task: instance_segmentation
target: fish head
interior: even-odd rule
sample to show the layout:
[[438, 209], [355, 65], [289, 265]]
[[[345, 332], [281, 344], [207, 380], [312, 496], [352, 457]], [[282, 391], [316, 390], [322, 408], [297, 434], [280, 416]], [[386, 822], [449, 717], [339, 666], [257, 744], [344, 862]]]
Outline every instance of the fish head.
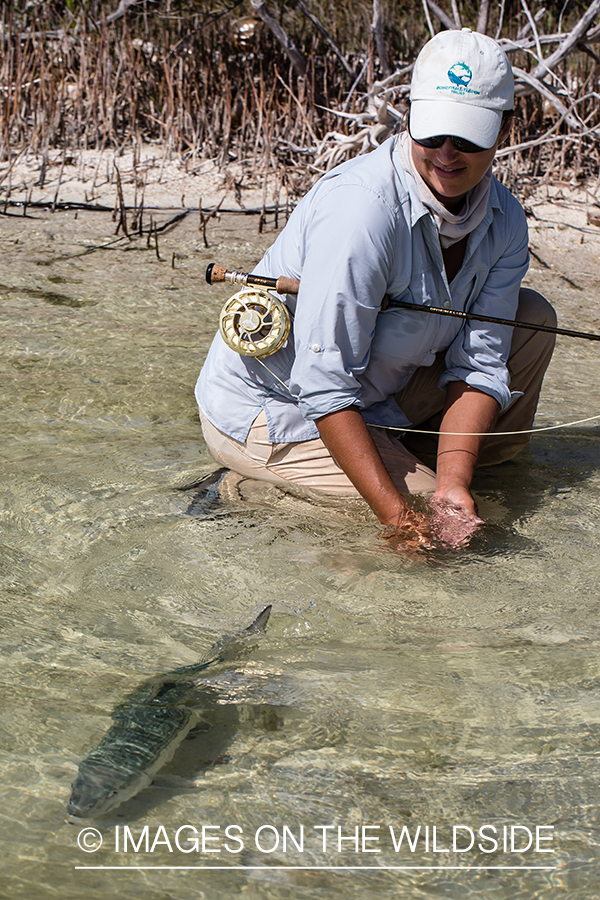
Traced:
[[105, 814], [136, 794], [150, 783], [151, 778], [143, 772], [133, 772], [97, 762], [84, 760], [80, 765], [77, 777], [73, 783], [67, 810], [70, 815], [82, 818], [87, 818]]

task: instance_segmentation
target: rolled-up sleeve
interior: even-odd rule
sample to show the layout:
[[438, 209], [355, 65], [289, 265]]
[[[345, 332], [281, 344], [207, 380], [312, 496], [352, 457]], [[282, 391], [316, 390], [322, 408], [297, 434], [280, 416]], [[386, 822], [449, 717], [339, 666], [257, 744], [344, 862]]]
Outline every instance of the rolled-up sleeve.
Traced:
[[309, 211], [303, 229], [303, 245], [301, 249], [301, 283], [294, 322], [295, 359], [292, 367], [289, 388], [306, 420], [312, 420], [353, 405], [362, 408], [361, 387], [358, 379], [369, 363], [371, 344], [382, 299], [386, 290], [390, 261], [393, 257], [396, 213], [381, 195], [362, 184], [345, 184], [328, 188]]
[[[450, 381], [461, 381], [495, 398], [503, 411], [521, 393], [509, 390], [510, 377], [506, 364], [509, 354], [513, 331], [513, 327], [468, 320], [448, 349], [446, 356], [446, 370], [438, 384], [443, 390]], [[490, 270], [481, 290], [467, 310], [474, 314], [514, 320], [517, 309], [521, 282], [527, 271], [529, 261], [527, 224], [524, 215], [521, 210], [516, 224], [511, 216], [507, 217], [514, 229], [513, 237], [507, 244], [506, 250]]]

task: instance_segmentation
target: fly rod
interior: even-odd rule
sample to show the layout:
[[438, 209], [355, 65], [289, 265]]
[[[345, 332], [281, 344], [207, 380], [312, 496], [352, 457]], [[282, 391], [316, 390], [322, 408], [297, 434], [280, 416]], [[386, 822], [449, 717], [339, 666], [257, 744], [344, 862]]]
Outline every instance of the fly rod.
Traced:
[[[600, 334], [581, 332], [552, 326], [522, 322], [498, 317], [488, 316], [451, 309], [442, 308], [386, 299], [382, 305], [382, 309], [393, 308], [402, 308], [468, 320], [474, 320], [539, 331], [596, 341], [600, 341]], [[247, 286], [253, 286], [274, 290], [280, 294], [298, 294], [300, 284], [299, 280], [283, 276], [275, 278], [234, 271], [229, 271], [215, 263], [211, 263], [206, 270], [206, 281], [210, 284], [225, 282]]]

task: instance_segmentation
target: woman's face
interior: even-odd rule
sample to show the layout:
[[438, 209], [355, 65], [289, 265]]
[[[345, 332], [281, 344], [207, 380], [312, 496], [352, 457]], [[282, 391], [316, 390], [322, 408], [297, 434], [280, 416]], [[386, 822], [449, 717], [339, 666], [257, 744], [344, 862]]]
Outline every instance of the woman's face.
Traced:
[[448, 136], [441, 147], [433, 149], [423, 147], [411, 139], [412, 156], [415, 167], [437, 199], [451, 211], [459, 208], [467, 192], [478, 184], [487, 172], [494, 158], [498, 145], [505, 135], [502, 130], [493, 147], [474, 153], [461, 153], [455, 149]]

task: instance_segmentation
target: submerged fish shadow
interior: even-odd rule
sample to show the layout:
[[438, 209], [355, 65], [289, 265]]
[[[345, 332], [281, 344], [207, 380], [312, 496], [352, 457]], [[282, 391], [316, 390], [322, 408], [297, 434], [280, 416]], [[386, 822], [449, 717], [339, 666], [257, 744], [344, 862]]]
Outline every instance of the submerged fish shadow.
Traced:
[[139, 794], [99, 818], [130, 823], [144, 817], [158, 806], [183, 793], [196, 793], [203, 790], [202, 785], [195, 784], [195, 779], [217, 766], [229, 764], [230, 758], [227, 753], [239, 729], [240, 721], [239, 711], [235, 704], [216, 705], [208, 707], [203, 705], [198, 724], [177, 749], [171, 761], [158, 772], [151, 783]]
[[[235, 708], [234, 704], [222, 703], [220, 692], [214, 685], [196, 681], [208, 667], [224, 663], [248, 650], [248, 641], [265, 631], [271, 609], [268, 604], [247, 628], [235, 634], [226, 634], [210, 648], [209, 653], [195, 665], [182, 667], [146, 680], [119, 703], [111, 715], [113, 723], [97, 746], [80, 762], [67, 807], [70, 816], [81, 818], [103, 818], [103, 813], [126, 804], [129, 800], [150, 785], [152, 776], [165, 769], [168, 761], [172, 763], [183, 741], [194, 732], [204, 734], [210, 729], [210, 719], [206, 720], [209, 709]], [[233, 722], [230, 713], [224, 720], [217, 718], [222, 727], [216, 730], [212, 741], [204, 741], [203, 746], [211, 748], [210, 758], [200, 757], [200, 769], [217, 761], [238, 727], [239, 716]], [[206, 725], [198, 728], [203, 713]]]

